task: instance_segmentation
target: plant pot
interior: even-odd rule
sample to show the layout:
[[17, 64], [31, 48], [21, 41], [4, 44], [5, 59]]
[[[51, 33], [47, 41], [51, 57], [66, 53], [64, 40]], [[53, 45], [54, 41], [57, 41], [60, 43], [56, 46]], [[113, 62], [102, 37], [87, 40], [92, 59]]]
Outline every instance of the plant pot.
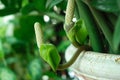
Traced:
[[[77, 77], [81, 77], [85, 79], [83, 80], [120, 80], [120, 55], [109, 54], [105, 53], [101, 53], [90, 51], [82, 51], [74, 63], [70, 68], [71, 70], [75, 72]], [[71, 60], [70, 59], [74, 54], [77, 49], [72, 45], [70, 45], [67, 49], [65, 55], [66, 62], [67, 61]]]

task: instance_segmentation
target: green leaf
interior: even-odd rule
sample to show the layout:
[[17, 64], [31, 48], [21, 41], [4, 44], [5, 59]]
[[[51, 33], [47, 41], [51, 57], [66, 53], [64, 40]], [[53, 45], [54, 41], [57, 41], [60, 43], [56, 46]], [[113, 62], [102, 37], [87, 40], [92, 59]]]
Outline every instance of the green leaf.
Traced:
[[19, 27], [15, 27], [17, 28], [14, 30], [14, 34], [17, 39], [22, 40], [27, 42], [33, 40], [34, 34], [34, 27], [33, 27], [35, 22], [41, 22], [42, 25], [44, 23], [43, 18], [44, 17], [38, 16], [21, 16], [20, 19], [19, 23], [20, 25]]
[[93, 17], [87, 5], [80, 0], [76, 0], [76, 5], [77, 5], [80, 16], [80, 18], [84, 20], [86, 27], [87, 30], [89, 34], [89, 38], [90, 44], [94, 51], [103, 51], [103, 49], [102, 40], [98, 38], [100, 38], [100, 34], [98, 28], [97, 28]]
[[120, 4], [119, 0], [117, 0], [117, 4], [119, 8], [120, 11]]
[[0, 16], [4, 16], [17, 13], [18, 11], [19, 13], [19, 9], [17, 8], [12, 7], [14, 8], [10, 7], [7, 7], [9, 8], [0, 9]]
[[19, 41], [14, 43], [10, 46], [12, 46], [12, 50], [14, 50], [15, 52], [24, 53], [22, 54], [26, 53], [26, 47], [25, 43], [21, 42], [20, 43]]
[[88, 32], [87, 32], [85, 24], [83, 20], [78, 20], [78, 22], [76, 22], [75, 26], [78, 27], [82, 27], [80, 28], [79, 29], [76, 33], [76, 37], [75, 35], [76, 40], [79, 44], [83, 44], [85, 42], [88, 35]]
[[17, 4], [20, 9], [22, 6], [23, 0], [17, 0]]
[[46, 8], [49, 8], [50, 5], [53, 0], [47, 0], [46, 4]]
[[113, 42], [114, 50], [117, 51], [119, 47], [120, 43], [120, 15], [119, 17], [116, 24], [114, 33], [113, 38]]
[[[0, 38], [5, 38], [6, 31], [6, 27], [0, 27]], [[3, 24], [3, 26], [4, 26], [4, 25]]]
[[9, 0], [8, 3], [9, 3], [9, 7], [16, 7], [17, 6], [16, 2], [17, 4], [17, 0]]
[[55, 36], [55, 32], [51, 26], [53, 25], [49, 24], [48, 23], [49, 27], [48, 26], [44, 27], [44, 32], [45, 30], [44, 37], [45, 42], [46, 41], [51, 39], [51, 36], [52, 38], [54, 34]]
[[60, 57], [58, 52], [55, 46], [51, 44], [42, 44], [40, 47], [40, 51], [39, 49], [40, 53], [40, 56], [50, 65], [53, 70], [53, 71], [57, 71], [56, 70], [60, 62]]
[[1, 0], [2, 3], [6, 6], [8, 6], [8, 2], [10, 1], [7, 0]]
[[12, 7], [16, 8], [20, 8], [22, 4], [22, 0], [1, 0], [1, 1], [5, 6], [5, 8], [11, 7], [12, 9]]
[[54, 12], [48, 12], [45, 14], [52, 18], [56, 19], [56, 20], [64, 22], [64, 16], [57, 14]]
[[46, 10], [46, 5], [45, 7], [46, 3], [46, 0], [33, 0], [33, 4], [36, 9], [41, 12], [45, 12]]
[[22, 7], [23, 7], [28, 4], [32, 4], [28, 1], [30, 0], [22, 0]]
[[63, 1], [56, 5], [58, 7], [62, 10], [66, 10], [67, 2], [67, 0], [63, 0]]
[[10, 69], [4, 67], [0, 67], [0, 80], [17, 80], [16, 76], [15, 75]]
[[0, 59], [3, 59], [4, 58], [4, 54], [2, 42], [0, 39]]
[[117, 4], [117, 0], [92, 0], [92, 5], [96, 8], [103, 11], [108, 12], [119, 12], [119, 9]]
[[30, 13], [30, 12], [34, 10], [34, 8], [33, 4], [29, 3], [31, 4], [29, 4], [25, 6], [21, 9], [22, 14], [25, 14], [23, 15], [28, 14]]
[[62, 2], [64, 0], [52, 0], [48, 7], [51, 8], [56, 5]]
[[70, 44], [70, 41], [69, 40], [65, 40], [63, 41], [59, 44], [57, 48], [58, 48], [58, 51], [64, 53], [66, 49]]
[[[108, 42], [111, 48], [112, 50], [113, 48], [112, 38], [113, 36], [112, 32], [109, 27], [109, 26], [106, 21], [103, 15], [100, 11], [96, 10], [93, 8], [92, 7], [89, 3], [88, 1], [84, 2], [89, 6], [90, 10], [91, 11], [93, 16], [94, 16], [94, 20], [95, 19], [97, 24], [101, 30], [105, 37], [105, 38]], [[101, 38], [99, 40], [103, 41], [101, 39]], [[100, 32], [100, 34], [101, 34], [101, 33]], [[101, 36], [100, 35], [100, 37], [101, 37]], [[100, 43], [100, 45], [101, 45], [101, 44]], [[105, 44], [104, 43], [104, 45], [105, 45]], [[104, 47], [104, 46], [103, 45], [103, 47]]]
[[28, 68], [29, 70], [30, 75], [32, 78], [32, 80], [40, 80], [40, 79], [42, 75], [42, 67], [43, 69], [42, 65], [42, 61], [41, 63], [40, 59], [36, 59], [32, 60]]

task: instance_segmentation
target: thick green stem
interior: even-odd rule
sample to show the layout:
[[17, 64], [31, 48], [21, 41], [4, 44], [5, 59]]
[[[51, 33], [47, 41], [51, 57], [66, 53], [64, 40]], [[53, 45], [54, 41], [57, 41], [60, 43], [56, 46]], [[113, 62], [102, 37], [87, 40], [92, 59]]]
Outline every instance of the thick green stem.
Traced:
[[102, 31], [109, 44], [112, 49], [113, 49], [112, 40], [113, 35], [108, 26], [106, 23], [106, 22], [103, 17], [102, 14], [93, 8], [91, 7], [90, 2], [89, 0], [83, 0], [88, 6], [90, 9], [95, 19]]
[[112, 30], [114, 30], [114, 26], [116, 25], [117, 17], [118, 16], [113, 15], [115, 14], [109, 13], [110, 14], [106, 15], [110, 21], [110, 22], [113, 26], [112, 25]]
[[76, 3], [79, 10], [80, 16], [84, 21], [88, 32], [89, 34], [91, 45], [94, 51], [102, 52], [103, 50], [103, 45], [99, 31], [97, 28], [92, 15], [91, 12], [90, 12], [88, 7], [80, 0], [75, 0]]

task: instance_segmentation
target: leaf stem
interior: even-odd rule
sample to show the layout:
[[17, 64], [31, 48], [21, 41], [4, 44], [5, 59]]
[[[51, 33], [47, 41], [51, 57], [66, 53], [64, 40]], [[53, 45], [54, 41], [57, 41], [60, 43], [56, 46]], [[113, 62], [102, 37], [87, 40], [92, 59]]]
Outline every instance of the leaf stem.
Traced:
[[101, 36], [97, 27], [95, 26], [97, 26], [95, 22], [94, 23], [94, 18], [93, 18], [91, 13], [88, 7], [80, 0], [75, 0], [77, 6], [79, 11], [80, 17], [80, 18], [84, 20], [86, 26], [87, 32], [88, 30], [91, 45], [94, 51], [101, 52], [103, 51], [103, 46], [104, 46], [100, 37], [101, 37]]
[[109, 28], [108, 29], [108, 24], [107, 26], [106, 22], [103, 17], [101, 13], [91, 7], [90, 2], [89, 0], [83, 0], [83, 2], [87, 4], [93, 15], [95, 19], [102, 31], [105, 36], [105, 37], [107, 40], [111, 48], [113, 49], [112, 40], [113, 35]]
[[58, 68], [56, 69], [59, 70], [63, 70], [71, 66], [76, 60], [82, 51], [86, 52], [84, 51], [86, 50], [90, 50], [91, 48], [89, 46], [85, 45], [84, 46], [80, 46], [79, 49], [78, 47], [75, 53], [71, 59], [67, 62], [63, 64], [59, 64]]

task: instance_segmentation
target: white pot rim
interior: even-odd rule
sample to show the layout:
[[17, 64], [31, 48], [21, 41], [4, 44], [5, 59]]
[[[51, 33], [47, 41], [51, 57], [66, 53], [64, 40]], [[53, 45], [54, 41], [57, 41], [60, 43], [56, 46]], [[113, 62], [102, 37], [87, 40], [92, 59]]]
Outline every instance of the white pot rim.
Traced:
[[[109, 54], [105, 53], [101, 53], [89, 51], [82, 51], [75, 62], [74, 63], [70, 68], [72, 70], [79, 74], [84, 75], [84, 76], [99, 80], [120, 80], [120, 55]], [[67, 61], [71, 60], [70, 59], [74, 54], [77, 49], [72, 45], [70, 45], [67, 49], [65, 55], [66, 62]]]

